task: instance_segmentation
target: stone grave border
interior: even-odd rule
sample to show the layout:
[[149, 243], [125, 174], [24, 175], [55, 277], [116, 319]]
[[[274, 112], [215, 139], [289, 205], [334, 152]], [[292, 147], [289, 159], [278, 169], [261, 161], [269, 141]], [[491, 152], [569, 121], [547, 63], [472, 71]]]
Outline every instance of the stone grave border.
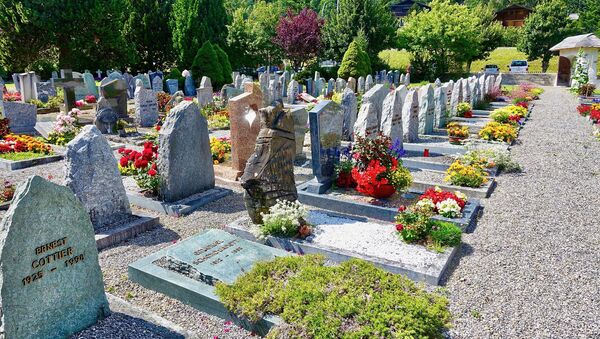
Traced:
[[220, 199], [232, 193], [232, 190], [220, 187], [215, 187], [215, 188], [199, 193], [175, 202], [166, 202], [155, 200], [151, 198], [142, 196], [127, 190], [127, 194], [130, 204], [164, 214], [171, 216], [178, 217], [184, 216], [191, 213], [196, 210], [209, 203]]
[[[305, 183], [297, 186], [299, 202], [308, 205], [325, 210], [346, 215], [352, 215], [362, 217], [366, 217], [387, 222], [394, 222], [395, 217], [398, 213], [397, 208], [378, 206], [360, 202], [348, 200], [342, 200], [327, 194], [319, 194], [307, 192]], [[462, 218], [446, 218], [439, 215], [432, 216], [432, 219], [454, 223], [464, 231], [469, 229], [475, 225], [480, 212], [482, 208], [479, 199], [469, 198], [465, 207]]]
[[[488, 175], [488, 182], [481, 187], [477, 188], [458, 186], [451, 185], [443, 183], [430, 182], [426, 181], [413, 181], [409, 190], [411, 192], [425, 192], [429, 188], [435, 187], [439, 187], [444, 190], [449, 191], [459, 191], [464, 193], [469, 197], [477, 198], [481, 199], [489, 197], [493, 191], [496, 185], [495, 177]], [[438, 172], [434, 171], [430, 170], [430, 172]]]
[[[323, 255], [328, 259], [336, 263], [340, 263], [355, 258], [363, 260], [373, 264], [391, 273], [404, 275], [411, 280], [418, 282], [425, 282], [432, 285], [439, 285], [444, 272], [448, 269], [450, 263], [458, 251], [459, 246], [451, 248], [447, 248], [445, 252], [441, 253], [443, 264], [441, 268], [431, 273], [419, 270], [419, 267], [410, 267], [401, 263], [358, 253], [321, 244], [315, 244], [303, 239], [268, 236], [264, 243], [269, 246], [302, 255], [309, 254], [319, 254]], [[225, 230], [241, 238], [260, 243], [252, 233], [240, 224], [248, 219], [247, 217], [242, 217], [224, 226]], [[358, 218], [329, 212], [324, 213], [334, 216], [337, 216], [355, 220]], [[426, 263], [423, 267], [431, 269]]]
[[[192, 279], [166, 269], [154, 264], [154, 262], [166, 256], [170, 248], [179, 244], [179, 243], [166, 247], [159, 251], [136, 261], [128, 266], [128, 274], [129, 280], [138, 284], [144, 287], [171, 297], [204, 312], [233, 322], [237, 325], [259, 334], [266, 335], [270, 328], [281, 323], [281, 319], [276, 316], [266, 316], [256, 324], [253, 324], [237, 317], [226, 309], [215, 293], [215, 287]], [[186, 241], [196, 236], [202, 234], [207, 231], [204, 231], [182, 241]]]
[[16, 161], [12, 161], [0, 158], [0, 170], [11, 170], [9, 171], [23, 169], [40, 165], [46, 164], [63, 160], [64, 156], [63, 154], [53, 154], [55, 155], [50, 155], [43, 157], [36, 158]]
[[140, 234], [155, 228], [160, 224], [159, 217], [153, 217], [155, 216], [132, 214], [136, 219], [107, 230], [95, 235], [96, 244], [99, 251], [101, 250], [135, 237]]

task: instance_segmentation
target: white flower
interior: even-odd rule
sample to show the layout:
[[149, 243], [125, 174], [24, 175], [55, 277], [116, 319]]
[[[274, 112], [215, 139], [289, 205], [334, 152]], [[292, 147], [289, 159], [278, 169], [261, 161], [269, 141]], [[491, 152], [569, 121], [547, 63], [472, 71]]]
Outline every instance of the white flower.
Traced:
[[436, 206], [438, 210], [438, 213], [443, 216], [449, 218], [456, 218], [460, 216], [461, 215], [461, 211], [460, 207], [457, 202], [453, 199], [446, 199], [446, 200], [439, 202]]
[[465, 201], [466, 202], [468, 198], [467, 195], [459, 191], [456, 191], [454, 192], [457, 197], [463, 201]]
[[419, 209], [432, 211], [433, 210], [434, 210], [436, 206], [435, 205], [431, 199], [422, 199], [417, 202], [416, 205]]

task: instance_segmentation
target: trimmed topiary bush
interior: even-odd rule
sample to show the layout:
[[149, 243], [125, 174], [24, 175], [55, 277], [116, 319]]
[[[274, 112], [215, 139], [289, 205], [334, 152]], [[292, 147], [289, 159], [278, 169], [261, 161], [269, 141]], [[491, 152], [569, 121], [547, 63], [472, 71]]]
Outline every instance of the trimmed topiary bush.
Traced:
[[227, 53], [219, 46], [215, 44], [213, 46], [217, 55], [220, 64], [222, 69], [223, 80], [224, 84], [228, 84], [233, 83], [234, 79], [232, 79], [232, 68]]
[[206, 41], [198, 51], [195, 57], [191, 68], [193, 77], [198, 87], [203, 76], [208, 76], [211, 80], [213, 88], [218, 88], [223, 85], [224, 81], [223, 76], [223, 71], [216, 52], [210, 41]]
[[368, 56], [366, 52], [360, 48], [360, 44], [354, 40], [349, 46], [343, 57], [342, 63], [338, 71], [338, 77], [346, 79], [352, 77], [357, 78], [361, 76], [365, 76], [370, 73], [370, 61]]
[[238, 278], [232, 286], [219, 282], [216, 286], [216, 293], [228, 309], [243, 318], [255, 322], [265, 315], [271, 314], [280, 316], [284, 323], [272, 329], [266, 338], [443, 338], [442, 332], [449, 324], [451, 316], [448, 307], [448, 299], [437, 292], [428, 293], [404, 276], [392, 274], [361, 260], [353, 259], [336, 266], [326, 266], [324, 256], [308, 255], [281, 257], [269, 262], [258, 263], [248, 272]]

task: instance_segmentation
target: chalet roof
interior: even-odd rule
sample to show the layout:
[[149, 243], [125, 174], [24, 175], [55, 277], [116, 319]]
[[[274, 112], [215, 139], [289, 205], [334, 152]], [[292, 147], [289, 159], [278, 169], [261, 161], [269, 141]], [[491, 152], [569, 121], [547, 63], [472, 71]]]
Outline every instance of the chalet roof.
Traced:
[[415, 5], [416, 5], [423, 9], [431, 9], [430, 7], [424, 4], [417, 1], [411, 0], [402, 0], [397, 3], [390, 5], [390, 9], [395, 16], [398, 17], [403, 17], [407, 16], [411, 8]]
[[524, 9], [530, 12], [534, 11], [533, 10], [527, 7], [520, 5], [514, 4], [507, 7], [497, 11], [496, 14], [498, 14], [505, 11], [519, 9]]
[[600, 39], [592, 33], [587, 34], [579, 35], [566, 38], [561, 42], [550, 49], [552, 51], [558, 51], [563, 49], [582, 48], [600, 48]]

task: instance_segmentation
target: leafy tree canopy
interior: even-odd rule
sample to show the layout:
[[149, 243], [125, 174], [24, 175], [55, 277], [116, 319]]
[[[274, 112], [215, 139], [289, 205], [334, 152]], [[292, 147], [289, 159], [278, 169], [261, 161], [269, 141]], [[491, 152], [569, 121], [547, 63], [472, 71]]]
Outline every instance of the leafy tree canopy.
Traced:
[[298, 68], [303, 63], [308, 60], [317, 56], [321, 49], [321, 29], [324, 24], [324, 20], [318, 17], [317, 13], [311, 9], [305, 8], [296, 15], [289, 9], [287, 15], [280, 18], [277, 28], [277, 34], [274, 39], [275, 44], [279, 46], [283, 51], [286, 57], [292, 60], [294, 67]]

